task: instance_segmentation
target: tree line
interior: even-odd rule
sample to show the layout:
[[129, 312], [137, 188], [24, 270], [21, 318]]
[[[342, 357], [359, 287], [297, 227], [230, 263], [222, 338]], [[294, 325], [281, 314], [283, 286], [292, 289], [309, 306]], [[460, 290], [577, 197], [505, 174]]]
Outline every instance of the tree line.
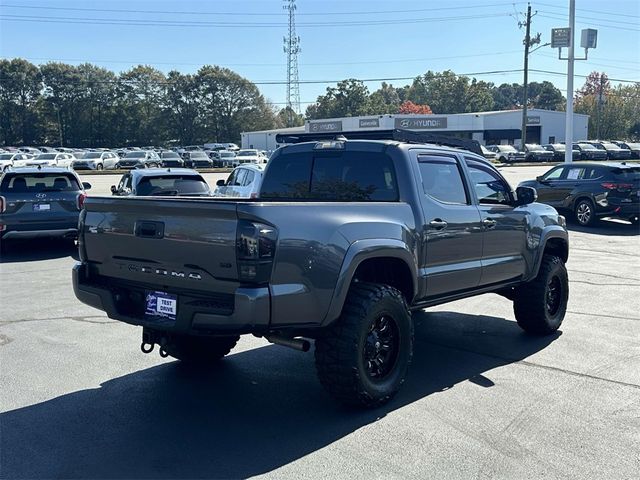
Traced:
[[[385, 83], [372, 93], [360, 79], [346, 79], [329, 88], [307, 107], [304, 117], [286, 109], [278, 109], [263, 96], [256, 85], [226, 67], [205, 65], [192, 75], [171, 71], [166, 74], [150, 66], [140, 65], [119, 73], [87, 63], [76, 65], [52, 62], [37, 66], [23, 59], [0, 60], [0, 145], [56, 145], [86, 147], [108, 147], [134, 145], [199, 144], [207, 142], [239, 142], [241, 132], [302, 125], [305, 119], [401, 113], [423, 113], [446, 114], [522, 108], [523, 86], [515, 83], [498, 85], [456, 74], [449, 70], [442, 72], [427, 71], [407, 85], [398, 87]], [[640, 135], [638, 121], [640, 89], [638, 85], [611, 87], [606, 75], [594, 72], [576, 96], [576, 112], [591, 114], [590, 137], [596, 133], [596, 118], [602, 138], [636, 138]], [[561, 92], [549, 81], [529, 83], [529, 107], [564, 111], [566, 102]]]

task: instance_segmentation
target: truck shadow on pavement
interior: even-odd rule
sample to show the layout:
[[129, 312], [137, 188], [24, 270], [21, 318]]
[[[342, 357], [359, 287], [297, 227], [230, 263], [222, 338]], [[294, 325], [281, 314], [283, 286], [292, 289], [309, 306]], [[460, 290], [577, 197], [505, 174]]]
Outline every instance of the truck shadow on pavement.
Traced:
[[69, 240], [51, 239], [36, 239], [32, 240], [10, 241], [2, 245], [2, 249], [0, 252], [0, 264], [5, 263], [9, 263], [26, 262], [48, 260], [66, 257], [71, 257], [78, 261], [78, 249]]
[[0, 478], [245, 478], [277, 469], [331, 444], [359, 429], [375, 422], [390, 412], [466, 381], [472, 381], [479, 388], [491, 388], [494, 383], [482, 374], [492, 369], [524, 359], [548, 346], [560, 333], [542, 338], [528, 336], [512, 321], [500, 318], [444, 312], [424, 313], [414, 313], [416, 320], [416, 349], [410, 374], [401, 392], [388, 404], [378, 410], [360, 411], [339, 406], [323, 391], [315, 377], [313, 356], [274, 346], [267, 346], [231, 355], [218, 366], [207, 372], [188, 370], [178, 362], [166, 363], [107, 381], [98, 388], [79, 391], [37, 404], [1, 414]]

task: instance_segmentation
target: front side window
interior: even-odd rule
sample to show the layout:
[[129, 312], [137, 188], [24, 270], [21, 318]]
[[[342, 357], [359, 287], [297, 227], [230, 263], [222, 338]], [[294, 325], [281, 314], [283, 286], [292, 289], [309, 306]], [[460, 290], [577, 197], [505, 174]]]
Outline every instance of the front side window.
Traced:
[[466, 161], [469, 168], [470, 178], [477, 197], [480, 204], [503, 205], [511, 205], [510, 189], [501, 178], [489, 169], [480, 165], [479, 163], [471, 161]]
[[436, 200], [443, 203], [454, 204], [467, 204], [469, 203], [460, 171], [457, 161], [453, 157], [439, 156], [421, 156], [418, 157], [420, 171], [424, 193]]

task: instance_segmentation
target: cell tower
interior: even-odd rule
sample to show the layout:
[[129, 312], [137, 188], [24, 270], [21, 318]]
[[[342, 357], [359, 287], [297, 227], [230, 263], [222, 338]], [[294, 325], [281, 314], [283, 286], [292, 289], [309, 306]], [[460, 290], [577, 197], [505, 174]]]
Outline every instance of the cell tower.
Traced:
[[288, 24], [288, 36], [284, 38], [284, 51], [287, 56], [287, 107], [289, 107], [289, 114], [287, 120], [287, 126], [294, 126], [294, 118], [293, 114], [300, 114], [300, 97], [299, 90], [298, 61], [297, 56], [300, 51], [300, 37], [296, 35], [295, 22], [296, 0], [283, 0], [284, 4], [283, 9], [288, 10], [289, 21]]

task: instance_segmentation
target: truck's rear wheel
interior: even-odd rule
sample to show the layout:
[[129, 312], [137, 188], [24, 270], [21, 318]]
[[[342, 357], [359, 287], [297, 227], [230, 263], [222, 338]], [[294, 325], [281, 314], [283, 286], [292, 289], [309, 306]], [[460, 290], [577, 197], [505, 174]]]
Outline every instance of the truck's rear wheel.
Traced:
[[543, 335], [552, 333], [559, 328], [564, 318], [567, 308], [569, 288], [567, 271], [563, 261], [559, 257], [552, 255], [544, 255], [537, 277], [533, 280], [517, 288], [513, 306], [516, 319], [520, 327], [528, 333]]
[[355, 283], [351, 287], [340, 318], [335, 323], [324, 335], [316, 340], [315, 357], [317, 372], [321, 383], [328, 392], [340, 401], [350, 405], [374, 407], [384, 404], [399, 390], [404, 381], [413, 353], [413, 324], [405, 301], [399, 291], [389, 286], [363, 283]]
[[192, 364], [205, 364], [217, 362], [230, 352], [235, 346], [240, 336], [208, 337], [190, 336], [186, 335], [184, 336], [172, 336], [171, 340], [164, 348], [168, 355], [187, 363]]

